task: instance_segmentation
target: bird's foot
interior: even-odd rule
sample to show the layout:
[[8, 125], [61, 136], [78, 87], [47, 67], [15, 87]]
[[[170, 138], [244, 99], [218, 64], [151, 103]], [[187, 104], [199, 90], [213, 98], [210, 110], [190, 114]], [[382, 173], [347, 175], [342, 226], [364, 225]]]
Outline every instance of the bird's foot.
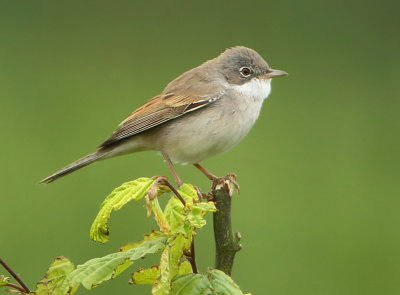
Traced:
[[222, 177], [216, 177], [216, 176], [211, 179], [212, 181], [212, 185], [209, 191], [206, 196], [209, 201], [213, 201], [213, 192], [216, 190], [223, 188], [229, 190], [229, 195], [232, 196], [234, 189], [236, 189], [239, 195], [240, 193], [240, 187], [236, 180], [236, 174], [232, 173]]
[[229, 187], [230, 191], [234, 191], [233, 190], [235, 187], [238, 192], [239, 195], [240, 193], [240, 187], [236, 180], [237, 177], [236, 174], [232, 173], [222, 177], [218, 177], [214, 176], [212, 179], [213, 184], [211, 189], [212, 191], [220, 188], [226, 185]]
[[203, 173], [206, 177], [212, 181], [212, 186], [210, 190], [207, 195], [208, 200], [212, 200], [212, 194], [215, 189], [218, 189], [226, 185], [228, 186], [231, 193], [230, 195], [232, 195], [234, 187], [238, 192], [240, 195], [240, 189], [239, 185], [236, 181], [236, 174], [232, 173], [222, 177], [218, 177], [211, 173], [198, 163], [195, 163], [194, 166]]
[[165, 176], [157, 176], [154, 178], [155, 180], [152, 186], [147, 192], [147, 196], [151, 202], [153, 200], [158, 196], [158, 187], [159, 189], [161, 184], [162, 185], [168, 187], [178, 198], [182, 203], [185, 207], [186, 202], [183, 198], [175, 188], [168, 180]]

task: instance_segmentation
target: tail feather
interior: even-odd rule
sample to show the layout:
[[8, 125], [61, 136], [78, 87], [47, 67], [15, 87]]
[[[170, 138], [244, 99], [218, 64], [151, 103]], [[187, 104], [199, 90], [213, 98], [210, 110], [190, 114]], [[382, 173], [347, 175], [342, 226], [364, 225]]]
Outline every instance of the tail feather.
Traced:
[[59, 178], [68, 174], [72, 172], [88, 165], [104, 157], [107, 153], [106, 153], [102, 151], [96, 151], [70, 164], [54, 173], [40, 181], [40, 183], [50, 183]]

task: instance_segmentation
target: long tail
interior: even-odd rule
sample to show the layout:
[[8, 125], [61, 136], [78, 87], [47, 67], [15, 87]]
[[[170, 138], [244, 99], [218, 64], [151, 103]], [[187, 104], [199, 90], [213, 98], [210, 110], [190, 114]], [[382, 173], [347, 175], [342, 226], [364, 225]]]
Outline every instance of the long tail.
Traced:
[[70, 164], [54, 173], [40, 181], [40, 183], [50, 183], [57, 179], [66, 175], [72, 172], [88, 165], [102, 158], [107, 155], [107, 152], [101, 151], [96, 151]]

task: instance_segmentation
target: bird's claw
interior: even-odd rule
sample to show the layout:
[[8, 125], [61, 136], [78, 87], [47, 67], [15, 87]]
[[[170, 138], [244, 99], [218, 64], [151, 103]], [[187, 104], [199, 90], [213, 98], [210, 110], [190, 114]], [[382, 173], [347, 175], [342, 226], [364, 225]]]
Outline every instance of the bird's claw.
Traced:
[[222, 177], [216, 177], [212, 179], [213, 182], [211, 190], [214, 191], [212, 190], [218, 189], [226, 185], [230, 190], [230, 191], [234, 189], [235, 187], [238, 192], [239, 195], [240, 193], [240, 187], [236, 180], [236, 174], [232, 173]]

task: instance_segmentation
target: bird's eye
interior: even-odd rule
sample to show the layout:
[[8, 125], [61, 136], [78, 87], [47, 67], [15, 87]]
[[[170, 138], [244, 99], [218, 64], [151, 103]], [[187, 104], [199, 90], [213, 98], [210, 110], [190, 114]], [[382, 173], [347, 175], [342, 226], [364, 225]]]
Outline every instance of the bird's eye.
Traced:
[[251, 69], [247, 67], [242, 67], [241, 69], [240, 67], [240, 72], [243, 77], [247, 77], [251, 75]]

